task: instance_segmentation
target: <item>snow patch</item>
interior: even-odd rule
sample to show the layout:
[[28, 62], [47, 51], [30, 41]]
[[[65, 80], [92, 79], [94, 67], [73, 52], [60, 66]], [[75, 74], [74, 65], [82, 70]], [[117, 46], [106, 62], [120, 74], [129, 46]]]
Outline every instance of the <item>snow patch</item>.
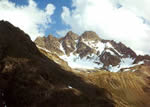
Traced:
[[68, 86], [68, 88], [72, 89], [72, 86]]
[[119, 56], [123, 56], [123, 54], [122, 54], [115, 49], [111, 44], [110, 42], [107, 42], [106, 45], [107, 48], [112, 48]]
[[133, 70], [131, 71], [134, 72], [137, 70], [135, 69]]
[[83, 39], [82, 42], [84, 43], [91, 48], [93, 48], [98, 52], [99, 50], [100, 54], [99, 52], [100, 55], [104, 50], [106, 46], [105, 44], [100, 41], [97, 42], [93, 41], [87, 41]]
[[61, 51], [65, 54], [65, 51], [62, 45], [62, 41], [60, 44], [60, 47], [59, 47]]
[[[144, 61], [141, 61], [137, 64], [133, 64], [133, 63], [135, 59], [133, 59], [129, 57], [127, 58], [122, 58], [120, 64], [116, 66], [114, 66], [110, 65], [108, 68], [109, 71], [114, 72], [118, 72], [120, 69], [133, 67], [139, 65], [144, 64]], [[129, 69], [128, 68], [128, 70], [129, 70]], [[125, 71], [126, 71], [126, 70], [125, 69]]]
[[116, 54], [112, 51], [107, 49], [106, 52], [109, 52], [111, 55], [116, 56]]
[[71, 48], [71, 45], [67, 45], [68, 48]]
[[[145, 64], [144, 63], [144, 61], [140, 61], [137, 65]], [[136, 65], [136, 64], [135, 63], [135, 65]]]
[[128, 68], [132, 66], [133, 65], [134, 59], [130, 58], [130, 57], [126, 58], [122, 58], [120, 62], [117, 66], [112, 66], [111, 64], [108, 68], [109, 71], [113, 72], [117, 72], [121, 69], [124, 68]]
[[[115, 49], [110, 42], [102, 43], [104, 42], [98, 41], [99, 42], [91, 41], [87, 41], [83, 39], [82, 42], [84, 43], [91, 48], [93, 48], [98, 52], [99, 50], [100, 53], [98, 54], [102, 54], [103, 51], [107, 48], [113, 49], [118, 55], [123, 56], [123, 54], [122, 54]], [[115, 53], [110, 50], [109, 52], [113, 55], [115, 55]]]
[[111, 44], [110, 42], [107, 42], [105, 45], [106, 48], [114, 48]]
[[[103, 64], [101, 64], [99, 65], [94, 62], [98, 61], [98, 58], [95, 54], [89, 55], [86, 57], [82, 58], [80, 58], [79, 54], [74, 55], [74, 54], [71, 53], [70, 56], [68, 56], [64, 55], [59, 57], [61, 58], [67, 62], [68, 62], [68, 65], [73, 68], [81, 68], [90, 69], [99, 68], [103, 66]], [[87, 58], [89, 56], [91, 58]]]
[[130, 69], [126, 69], [123, 71], [130, 71]]
[[134, 61], [135, 60], [129, 57], [127, 58], [122, 58], [119, 65], [112, 67], [111, 65], [109, 68], [110, 71], [115, 72], [116, 72], [123, 68], [128, 68], [132, 66]]
[[78, 40], [75, 40], [76, 45], [78, 42]]
[[105, 44], [100, 41], [100, 43], [99, 41], [96, 45], [96, 51], [97, 51], [101, 52], [98, 54], [100, 54], [104, 51], [105, 47]]
[[38, 48], [47, 52], [52, 53], [50, 51], [45, 48], [39, 47], [41, 46], [36, 45]]

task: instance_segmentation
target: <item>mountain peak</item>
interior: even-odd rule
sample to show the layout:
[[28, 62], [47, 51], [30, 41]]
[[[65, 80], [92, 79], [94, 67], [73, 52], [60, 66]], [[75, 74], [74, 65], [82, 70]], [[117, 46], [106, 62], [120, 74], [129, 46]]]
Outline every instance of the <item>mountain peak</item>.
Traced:
[[82, 38], [86, 40], [90, 40], [94, 41], [101, 40], [101, 39], [95, 32], [91, 31], [86, 31], [81, 35], [81, 39]]
[[51, 35], [47, 35], [49, 36], [45, 39], [47, 40], [54, 41], [58, 41], [58, 38], [57, 38], [50, 34]]
[[63, 53], [60, 49], [59, 51], [60, 46], [59, 39], [53, 36], [54, 35], [49, 35], [46, 37], [38, 37], [35, 41], [35, 42], [39, 47], [44, 48], [56, 54], [57, 52], [58, 55], [62, 55]]
[[64, 38], [67, 39], [75, 40], [78, 39], [79, 36], [75, 33], [71, 31], [69, 31]]

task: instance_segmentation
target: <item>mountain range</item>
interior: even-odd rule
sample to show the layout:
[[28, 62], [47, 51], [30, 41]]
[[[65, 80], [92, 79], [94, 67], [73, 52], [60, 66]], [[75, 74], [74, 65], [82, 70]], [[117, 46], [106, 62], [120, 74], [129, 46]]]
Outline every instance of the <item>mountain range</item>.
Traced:
[[[131, 49], [125, 46], [124, 44], [109, 40], [104, 40], [100, 38], [97, 34], [91, 31], [87, 31], [80, 36], [72, 32], [68, 32], [66, 36], [61, 38], [56, 38], [51, 35], [47, 37], [38, 37], [34, 42], [29, 38], [31, 37], [19, 28], [6, 21], [0, 21], [0, 107], [150, 107], [150, 65], [149, 60], [150, 60], [148, 55], [143, 56], [139, 56]], [[123, 62], [129, 66], [120, 67]], [[117, 65], [117, 70], [114, 70]]]
[[47, 37], [38, 37], [35, 41], [36, 45], [40, 48], [47, 50], [51, 53], [55, 54], [63, 60], [67, 62], [70, 67], [76, 69], [104, 69], [112, 72], [123, 71], [135, 66], [150, 62], [150, 56], [147, 55], [143, 56], [139, 55], [139, 56], [130, 48], [126, 46], [122, 43], [120, 42], [116, 42], [113, 40], [105, 40], [99, 37], [95, 32], [91, 31], [87, 31], [85, 32], [81, 35], [80, 36], [76, 34], [71, 31], [69, 31], [66, 35], [66, 36], [61, 38], [57, 38], [51, 35], [50, 35]]

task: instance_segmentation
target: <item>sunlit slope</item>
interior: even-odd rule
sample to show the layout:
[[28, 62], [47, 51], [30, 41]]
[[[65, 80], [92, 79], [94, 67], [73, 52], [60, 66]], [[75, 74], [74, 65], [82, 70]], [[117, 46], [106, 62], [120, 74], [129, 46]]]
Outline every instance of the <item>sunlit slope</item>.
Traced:
[[113, 100], [116, 102], [116, 107], [150, 107], [150, 85], [149, 87], [150, 79], [149, 75], [150, 67], [148, 66], [141, 66], [139, 70], [141, 71], [133, 72], [122, 72], [112, 73], [114, 72], [101, 71], [89, 73], [82, 73], [80, 74], [84, 76], [83, 77], [94, 84], [95, 85], [101, 88], [104, 88], [108, 90], [112, 95]]

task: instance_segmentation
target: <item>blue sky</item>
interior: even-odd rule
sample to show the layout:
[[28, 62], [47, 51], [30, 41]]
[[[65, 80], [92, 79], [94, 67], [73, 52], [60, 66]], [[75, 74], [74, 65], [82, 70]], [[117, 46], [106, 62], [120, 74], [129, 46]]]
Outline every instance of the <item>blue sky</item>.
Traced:
[[[46, 36], [50, 34], [55, 35], [53, 36], [58, 36], [58, 34], [56, 32], [57, 30], [61, 30], [66, 28], [70, 28], [69, 26], [64, 24], [61, 18], [61, 14], [63, 10], [62, 9], [63, 6], [65, 6], [71, 9], [72, 9], [71, 3], [72, 5], [72, 0], [34, 0], [37, 4], [38, 8], [42, 9], [44, 10], [47, 5], [47, 4], [51, 3], [52, 4], [56, 7], [55, 12], [56, 13], [51, 16], [52, 22], [53, 23], [49, 24], [49, 27], [51, 28], [46, 29], [45, 33], [45, 37]], [[28, 0], [8, 0], [12, 2], [13, 2], [17, 5], [28, 5]]]

